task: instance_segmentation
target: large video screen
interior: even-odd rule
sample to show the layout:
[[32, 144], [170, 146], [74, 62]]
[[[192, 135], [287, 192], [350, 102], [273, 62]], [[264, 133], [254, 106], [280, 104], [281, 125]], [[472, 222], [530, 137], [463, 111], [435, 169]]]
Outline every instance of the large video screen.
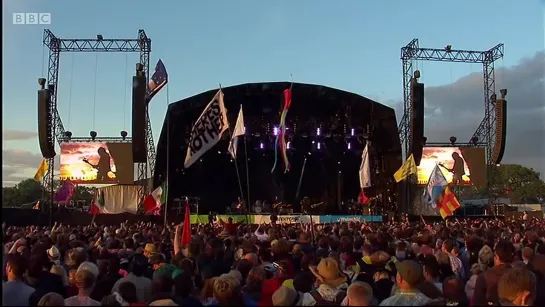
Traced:
[[132, 155], [132, 143], [112, 143], [90, 142], [88, 143], [63, 143], [61, 146], [60, 169], [60, 180], [70, 180], [76, 183], [85, 184], [134, 184], [134, 167]]
[[487, 172], [485, 158], [485, 149], [473, 147], [424, 147], [422, 159], [417, 171], [417, 180], [419, 185], [426, 185], [432, 171], [437, 163], [448, 183], [458, 186], [468, 186], [472, 185], [479, 186], [484, 186], [487, 180], [486, 176]]

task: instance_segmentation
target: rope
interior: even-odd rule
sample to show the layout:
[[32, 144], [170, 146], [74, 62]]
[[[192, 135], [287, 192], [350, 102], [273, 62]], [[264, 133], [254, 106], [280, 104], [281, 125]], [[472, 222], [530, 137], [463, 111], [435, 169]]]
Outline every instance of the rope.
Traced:
[[74, 70], [74, 53], [72, 53], [71, 56], [71, 69], [70, 78], [69, 93], [69, 97], [68, 116], [68, 120], [67, 125], [69, 130], [71, 127], [71, 117], [72, 97], [73, 80]]
[[128, 75], [127, 70], [128, 72], [128, 55], [126, 52], [125, 57], [125, 68], [124, 73], [125, 77], [124, 86], [124, 92], [123, 111], [123, 118], [124, 116], [123, 123], [123, 130], [126, 130], [127, 128], [126, 122], [127, 108], [127, 102], [128, 80], [127, 82]]
[[95, 130], [96, 118], [96, 100], [97, 84], [98, 66], [98, 54], [96, 54], [95, 69], [94, 91], [93, 98], [93, 130]]

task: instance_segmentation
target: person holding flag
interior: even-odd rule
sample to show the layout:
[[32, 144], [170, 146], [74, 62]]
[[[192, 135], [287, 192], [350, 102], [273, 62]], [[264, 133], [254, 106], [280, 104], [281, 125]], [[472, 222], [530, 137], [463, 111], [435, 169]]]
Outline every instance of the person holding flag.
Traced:
[[439, 208], [440, 214], [444, 220], [448, 216], [453, 215], [454, 211], [460, 207], [460, 204], [457, 199], [453, 192], [449, 189], [448, 183], [445, 177], [437, 164], [432, 171], [429, 178], [427, 187], [425, 188], [423, 197], [425, 202], [433, 208]]

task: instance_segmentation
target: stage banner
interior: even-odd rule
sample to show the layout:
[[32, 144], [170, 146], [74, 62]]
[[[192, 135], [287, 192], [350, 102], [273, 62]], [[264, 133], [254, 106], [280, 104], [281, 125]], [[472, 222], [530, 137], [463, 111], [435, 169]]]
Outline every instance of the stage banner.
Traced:
[[[289, 224], [293, 224], [300, 223], [307, 224], [311, 222], [311, 215], [277, 215], [278, 218], [277, 223], [282, 224], [282, 223]], [[260, 224], [264, 223], [267, 224], [271, 222], [270, 215], [250, 215], [251, 223], [256, 224]], [[319, 216], [312, 216], [312, 222], [318, 224], [320, 219], [319, 220]]]
[[[245, 223], [246, 221], [246, 215], [218, 215], [216, 216], [216, 220], [218, 223], [220, 219], [225, 222], [227, 222], [229, 217], [232, 217], [234, 223], [241, 222]], [[209, 224], [208, 215], [206, 215], [200, 214], [201, 215], [192, 214], [190, 217], [191, 224]], [[247, 217], [249, 218], [250, 224], [252, 224], [252, 216]]]
[[323, 224], [327, 223], [350, 222], [354, 221], [355, 223], [356, 221], [363, 222], [382, 222], [382, 216], [359, 215], [321, 215], [323, 216], [319, 216], [319, 223]]

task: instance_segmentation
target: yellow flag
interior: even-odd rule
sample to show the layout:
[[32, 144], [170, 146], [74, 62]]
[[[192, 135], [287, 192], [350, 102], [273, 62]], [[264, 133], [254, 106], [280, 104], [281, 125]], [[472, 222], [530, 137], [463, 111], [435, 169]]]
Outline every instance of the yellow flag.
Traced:
[[394, 175], [394, 179], [395, 179], [397, 183], [407, 178], [409, 175], [417, 173], [417, 169], [415, 161], [413, 156], [412, 153], [409, 157], [401, 167]]
[[34, 180], [38, 182], [42, 182], [41, 181], [47, 172], [49, 167], [46, 159], [43, 159], [34, 177]]

